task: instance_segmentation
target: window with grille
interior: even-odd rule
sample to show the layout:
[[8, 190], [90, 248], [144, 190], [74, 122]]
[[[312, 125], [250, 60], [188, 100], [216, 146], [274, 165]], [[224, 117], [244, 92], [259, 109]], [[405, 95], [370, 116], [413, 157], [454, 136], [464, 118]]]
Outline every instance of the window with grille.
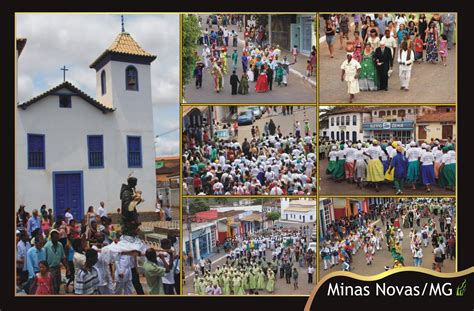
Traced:
[[45, 136], [40, 134], [27, 134], [28, 146], [28, 169], [45, 169]]
[[141, 168], [142, 166], [141, 143], [141, 137], [139, 136], [127, 136], [128, 162], [128, 167], [131, 168]]
[[88, 137], [87, 135], [88, 150], [88, 154], [89, 168], [102, 168], [104, 167], [104, 163], [103, 140], [103, 136], [101, 135], [89, 135]]

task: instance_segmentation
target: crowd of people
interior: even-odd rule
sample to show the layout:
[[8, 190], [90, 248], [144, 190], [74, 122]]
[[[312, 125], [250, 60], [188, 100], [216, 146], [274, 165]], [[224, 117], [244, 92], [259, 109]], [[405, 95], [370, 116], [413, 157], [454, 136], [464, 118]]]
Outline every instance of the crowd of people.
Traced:
[[242, 144], [237, 141], [238, 129], [237, 120], [233, 125], [229, 124], [219, 125], [214, 128], [229, 129], [232, 134], [233, 139], [226, 140], [215, 137], [211, 138], [206, 130], [200, 129], [187, 129], [183, 143], [183, 191], [188, 194], [205, 195], [255, 195], [259, 194], [280, 195], [298, 195], [315, 194], [316, 158], [316, 133], [311, 131], [308, 120], [294, 122], [294, 132], [284, 136], [279, 127], [271, 118], [265, 126], [261, 134], [259, 127], [253, 127], [251, 139], [245, 138]]
[[218, 266], [213, 270], [211, 262], [203, 259], [194, 266], [194, 294], [201, 295], [247, 295], [270, 294], [274, 292], [276, 287], [282, 287], [280, 279], [285, 278], [285, 284], [289, 284], [289, 289], [298, 290], [299, 270], [303, 269], [307, 271], [307, 283], [313, 285], [315, 272], [315, 252], [308, 247], [309, 230], [292, 229], [284, 233], [282, 229], [276, 229], [241, 238], [236, 236], [227, 251], [225, 264]]
[[149, 289], [148, 294], [156, 295], [169, 294], [179, 294], [179, 256], [174, 250], [175, 239], [162, 239], [159, 246], [144, 242], [145, 247], [140, 251], [116, 253], [105, 251], [108, 246], [120, 242], [122, 234], [120, 225], [112, 224], [112, 219], [107, 213], [103, 201], [96, 212], [91, 205], [82, 219], [75, 219], [70, 209], [66, 209], [64, 215], [54, 215], [52, 210], [43, 205], [39, 212], [35, 209], [30, 213], [25, 210], [25, 206], [21, 205], [17, 213], [17, 245], [16, 252], [17, 292], [29, 295], [53, 295], [73, 293], [79, 295], [120, 295], [145, 294], [139, 275], [144, 275]]
[[[296, 45], [291, 51], [292, 62], [288, 61], [288, 56], [284, 55], [278, 44], [272, 45], [267, 43], [265, 31], [263, 25], [245, 26], [243, 30], [244, 45], [241, 52], [238, 47], [238, 33], [234, 30], [229, 31], [227, 27], [229, 17], [218, 16], [218, 22], [214, 27], [209, 17], [207, 21], [207, 26], [199, 39], [199, 43], [203, 45], [201, 53], [197, 55], [199, 59], [194, 70], [194, 75], [196, 88], [201, 88], [203, 75], [207, 72], [211, 75], [214, 82], [214, 92], [219, 93], [224, 91], [224, 79], [230, 72], [231, 95], [244, 95], [249, 94], [249, 82], [254, 82], [254, 92], [264, 93], [273, 90], [273, 82], [279, 86], [288, 86], [289, 67], [296, 63], [299, 51]], [[307, 60], [307, 77], [316, 76], [316, 47], [313, 46], [312, 51]], [[237, 16], [234, 23], [241, 26], [242, 22]], [[232, 38], [232, 47], [229, 47], [229, 42]]]
[[[390, 254], [393, 261], [385, 266], [385, 270], [410, 265], [421, 267], [424, 260], [428, 260], [426, 255], [430, 242], [432, 247], [431, 253], [433, 260], [430, 265], [432, 269], [441, 272], [445, 260], [454, 260], [456, 252], [456, 231], [455, 222], [456, 208], [454, 199], [426, 198], [406, 198], [390, 202], [372, 205], [370, 213], [359, 213], [358, 215], [339, 219], [328, 226], [326, 238], [320, 249], [322, 268], [326, 270], [341, 264], [342, 270], [350, 272], [353, 268], [351, 264], [355, 255], [360, 251], [364, 254], [367, 265], [372, 265], [378, 253], [382, 252], [385, 247]], [[403, 243], [409, 243], [412, 260], [407, 260], [403, 252]], [[409, 236], [405, 237], [402, 228], [410, 228]], [[376, 226], [376, 220], [381, 220], [382, 226]]]
[[392, 182], [397, 194], [403, 194], [406, 185], [415, 190], [421, 185], [427, 192], [431, 192], [433, 186], [438, 186], [454, 192], [456, 184], [456, 156], [455, 145], [450, 137], [445, 143], [435, 139], [420, 144], [414, 141], [404, 144], [396, 138], [381, 141], [373, 140], [363, 142], [341, 141], [321, 142], [319, 146], [320, 159], [328, 158], [329, 162], [326, 171], [335, 182], [342, 182], [355, 183], [360, 189], [368, 184], [373, 185], [376, 191], [379, 192], [379, 184]]
[[434, 64], [440, 63], [447, 67], [448, 50], [452, 48], [454, 41], [454, 32], [456, 23], [455, 14], [448, 13], [444, 14], [433, 14], [429, 21], [424, 14], [363, 14], [352, 14], [355, 27], [353, 39], [349, 39], [349, 27], [350, 19], [348, 14], [324, 15], [325, 21], [325, 36], [331, 58], [333, 58], [336, 35], [339, 34], [340, 48], [347, 50], [347, 59], [341, 64], [341, 81], [346, 81], [348, 86], [349, 102], [352, 103], [355, 95], [361, 91], [372, 91], [383, 90], [388, 91], [388, 82], [393, 70], [395, 61], [399, 64], [398, 74], [400, 79], [400, 89], [405, 91], [409, 90], [412, 69], [414, 64], [425, 61]]

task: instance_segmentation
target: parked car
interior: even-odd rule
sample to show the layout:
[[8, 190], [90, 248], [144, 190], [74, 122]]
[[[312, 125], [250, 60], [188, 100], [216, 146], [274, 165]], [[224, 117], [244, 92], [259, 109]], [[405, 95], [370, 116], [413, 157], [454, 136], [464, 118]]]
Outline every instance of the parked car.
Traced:
[[251, 125], [254, 123], [255, 119], [254, 113], [252, 111], [248, 110], [246, 111], [244, 111], [240, 112], [237, 121], [238, 121], [238, 125]]
[[260, 108], [260, 107], [255, 106], [252, 106], [248, 107], [248, 111], [249, 110], [253, 112], [256, 119], [260, 119], [262, 116], [262, 112]]

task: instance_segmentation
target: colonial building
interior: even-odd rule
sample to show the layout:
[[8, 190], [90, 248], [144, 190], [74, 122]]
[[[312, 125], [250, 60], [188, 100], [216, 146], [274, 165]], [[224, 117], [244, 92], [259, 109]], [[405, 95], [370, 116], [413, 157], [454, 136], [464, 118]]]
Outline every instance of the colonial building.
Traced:
[[281, 220], [286, 221], [290, 221], [302, 223], [316, 223], [316, 200], [305, 199], [291, 200], [288, 198], [282, 198], [281, 201]]
[[455, 141], [457, 137], [456, 114], [454, 107], [437, 107], [436, 113], [427, 114], [417, 117], [417, 125], [416, 129], [417, 137], [419, 142], [429, 142], [432, 140], [438, 139], [444, 143], [449, 137]]
[[370, 122], [364, 122], [363, 126], [363, 130], [367, 132], [369, 139], [386, 140], [393, 138], [395, 138], [403, 143], [408, 143], [413, 140], [416, 140], [416, 134], [415, 129], [417, 117], [436, 111], [436, 107], [430, 106], [373, 106], [371, 109], [372, 118]]
[[[52, 207], [55, 215], [63, 215], [66, 208], [71, 208], [73, 214], [76, 219], [82, 219], [85, 209], [89, 206], [98, 206], [100, 201], [104, 201], [107, 207], [115, 211], [121, 204], [119, 196], [120, 187], [131, 173], [138, 179], [137, 189], [142, 190], [145, 201], [138, 208], [143, 211], [153, 211], [156, 199], [155, 153], [150, 65], [157, 57], [142, 49], [129, 33], [122, 31], [108, 48], [91, 63], [90, 67], [96, 71], [96, 97], [92, 98], [67, 80], [25, 102], [17, 104], [15, 130], [16, 177], [15, 184], [15, 205], [24, 204], [29, 211], [44, 204], [48, 207]], [[21, 53], [22, 45], [17, 45], [17, 55]], [[50, 57], [54, 57], [53, 50]]]
[[361, 106], [338, 106], [328, 111], [320, 116], [320, 120], [325, 121], [326, 127], [321, 129], [320, 132], [321, 137], [326, 140], [350, 140], [354, 142], [367, 139], [369, 133], [363, 129], [363, 124], [370, 121], [371, 116], [369, 108]]
[[180, 164], [179, 156], [169, 156], [167, 157], [157, 157], [155, 160], [156, 177], [157, 185], [157, 195], [162, 198], [163, 206], [167, 207], [167, 206], [179, 208], [179, 186]]

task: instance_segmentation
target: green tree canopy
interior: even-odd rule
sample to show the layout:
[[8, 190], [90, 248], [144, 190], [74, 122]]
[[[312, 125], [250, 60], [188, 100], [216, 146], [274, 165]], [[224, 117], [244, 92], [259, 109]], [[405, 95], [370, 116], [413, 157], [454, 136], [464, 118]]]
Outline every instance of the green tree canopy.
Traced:
[[192, 77], [195, 64], [198, 59], [197, 52], [197, 41], [201, 33], [199, 26], [197, 15], [189, 14], [187, 15], [182, 15], [182, 88], [183, 86], [182, 92], [184, 97], [184, 88], [187, 83]]
[[273, 211], [268, 213], [267, 212], [266, 217], [269, 221], [270, 220], [274, 221], [280, 219], [281, 215], [281, 213], [277, 211]]
[[199, 198], [195, 198], [197, 199], [193, 199], [189, 200], [189, 204], [190, 214], [193, 215], [199, 212], [208, 211], [210, 210], [208, 203], [206, 200]]

